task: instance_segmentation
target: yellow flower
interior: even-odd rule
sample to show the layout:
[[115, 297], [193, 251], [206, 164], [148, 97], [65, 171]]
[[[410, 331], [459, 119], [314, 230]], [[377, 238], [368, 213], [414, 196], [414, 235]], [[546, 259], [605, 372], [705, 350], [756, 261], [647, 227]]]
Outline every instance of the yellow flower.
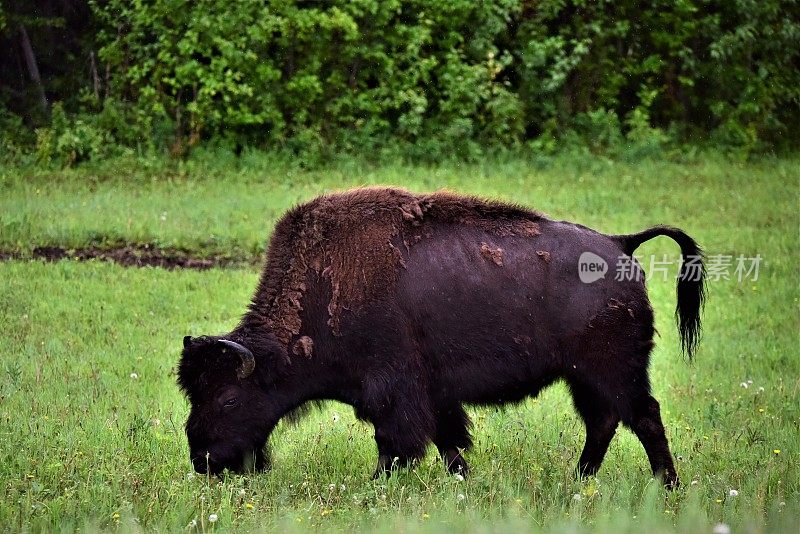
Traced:
[[333, 511], [329, 509], [325, 509], [321, 511], [321, 516], [324, 517], [331, 514], [332, 512]]
[[428, 513], [423, 513], [422, 518], [425, 519], [429, 519], [429, 517], [430, 517]]
[[115, 520], [120, 518], [120, 514], [116, 512], [112, 515], [113, 520], [114, 518]]
[[248, 502], [249, 503], [246, 503], [245, 507], [248, 509], [252, 509], [254, 508], [253, 504]]
[[779, 449], [775, 449], [774, 448], [773, 452], [776, 456], [777, 455], [781, 453], [781, 450]]
[[759, 408], [758, 411], [760, 413], [764, 413], [765, 411], [765, 409], [763, 408]]

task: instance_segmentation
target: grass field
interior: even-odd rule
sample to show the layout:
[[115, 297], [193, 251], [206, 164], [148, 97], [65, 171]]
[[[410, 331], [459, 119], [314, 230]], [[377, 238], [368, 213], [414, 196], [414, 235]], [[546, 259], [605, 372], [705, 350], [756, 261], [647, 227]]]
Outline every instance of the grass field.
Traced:
[[[312, 527], [337, 530], [515, 532], [520, 530], [568, 532], [710, 532], [716, 523], [729, 524], [733, 532], [796, 532], [800, 524], [800, 269], [800, 159], [768, 160], [743, 164], [702, 157], [693, 163], [652, 162], [633, 164], [580, 160], [533, 167], [521, 161], [469, 166], [375, 168], [351, 163], [309, 172], [254, 157], [231, 164], [196, 164], [166, 171], [141, 169], [131, 164], [53, 173], [0, 169], [0, 250], [24, 254], [36, 246], [108, 246], [118, 243], [152, 243], [200, 255], [258, 255], [278, 216], [295, 203], [327, 191], [363, 184], [395, 184], [415, 190], [449, 189], [510, 200], [611, 233], [634, 232], [657, 222], [680, 226], [701, 243], [709, 255], [762, 256], [758, 280], [709, 280], [704, 336], [694, 363], [682, 360], [672, 316], [675, 303], [673, 280], [648, 282], [660, 334], [653, 356], [652, 379], [683, 486], [668, 494], [652, 479], [642, 446], [626, 428], [618, 432], [597, 478], [579, 482], [573, 474], [585, 433], [564, 387], [558, 384], [535, 399], [504, 409], [473, 409], [475, 448], [467, 454], [472, 476], [463, 481], [447, 475], [432, 449], [419, 466], [383, 480], [370, 481], [376, 454], [371, 427], [355, 420], [349, 407], [331, 403], [294, 426], [281, 424], [271, 440], [275, 468], [264, 474], [216, 479], [192, 475], [182, 426], [189, 408], [176, 387], [173, 373], [183, 335], [226, 331], [234, 326], [254, 288], [258, 272], [245, 269], [199, 271], [125, 268], [108, 262], [0, 262], [0, 530], [257, 530], [302, 531]], [[675, 243], [659, 238], [640, 248], [639, 255], [679, 254]]]

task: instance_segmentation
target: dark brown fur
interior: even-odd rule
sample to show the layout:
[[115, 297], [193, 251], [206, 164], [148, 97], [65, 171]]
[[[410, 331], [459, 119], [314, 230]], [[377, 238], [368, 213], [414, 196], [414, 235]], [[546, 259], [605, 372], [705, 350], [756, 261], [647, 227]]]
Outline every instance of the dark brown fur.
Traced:
[[[398, 269], [404, 267], [403, 252], [424, 238], [430, 225], [447, 224], [473, 226], [502, 237], [515, 236], [534, 237], [539, 234], [539, 213], [522, 208], [444, 192], [418, 195], [403, 190], [373, 187], [360, 189], [319, 197], [288, 212], [278, 223], [268, 248], [267, 264], [247, 318], [250, 322], [259, 321], [282, 342], [287, 344], [301, 329], [302, 295], [306, 288], [309, 269], [330, 281], [332, 294], [328, 306], [328, 324], [338, 333], [341, 309], [354, 309], [378, 295], [389, 294], [396, 280]], [[493, 249], [490, 255], [495, 263], [502, 266], [502, 250]]]
[[[637, 234], [611, 237], [573, 223], [554, 221], [521, 207], [443, 192], [422, 195], [390, 188], [366, 188], [319, 197], [288, 212], [277, 224], [269, 246], [267, 263], [249, 309], [235, 330], [225, 335], [186, 339], [178, 380], [193, 405], [186, 427], [193, 461], [197, 470], [245, 469], [251, 457], [257, 469], [268, 464], [262, 449], [277, 421], [310, 401], [333, 399], [353, 405], [358, 416], [374, 423], [379, 455], [378, 473], [389, 468], [397, 457], [401, 464], [421, 457], [432, 440], [452, 472], [468, 469], [461, 452], [471, 446], [470, 423], [462, 404], [502, 404], [533, 396], [558, 379], [566, 381], [588, 431], [579, 466], [580, 474], [596, 473], [619, 421], [631, 428], [642, 441], [654, 472], [663, 474], [668, 485], [678, 483], [656, 401], [651, 395], [647, 369], [653, 341], [653, 315], [642, 278], [615, 281], [613, 274], [589, 284], [578, 281], [578, 257], [587, 250], [613, 265], [649, 238], [664, 234], [678, 241], [685, 259], [701, 253], [688, 235], [670, 227], [656, 227]], [[677, 317], [683, 346], [691, 356], [698, 340], [703, 292], [702, 261], [699, 279], [690, 279], [685, 262], [678, 283]], [[234, 341], [256, 362], [252, 376], [237, 377], [245, 360], [228, 351]]]

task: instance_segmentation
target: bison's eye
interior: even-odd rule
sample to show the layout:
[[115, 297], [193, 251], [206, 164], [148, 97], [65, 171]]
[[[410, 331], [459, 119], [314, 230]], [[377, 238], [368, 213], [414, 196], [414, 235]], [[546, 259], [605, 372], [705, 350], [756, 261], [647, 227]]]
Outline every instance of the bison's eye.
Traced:
[[234, 397], [231, 397], [224, 402], [224, 407], [227, 408], [232, 408], [238, 406], [239, 402], [238, 398]]

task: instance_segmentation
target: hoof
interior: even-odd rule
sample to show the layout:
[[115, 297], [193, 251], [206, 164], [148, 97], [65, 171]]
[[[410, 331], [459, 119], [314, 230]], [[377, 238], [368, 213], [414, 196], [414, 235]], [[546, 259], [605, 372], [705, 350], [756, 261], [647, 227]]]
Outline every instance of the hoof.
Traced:
[[397, 463], [393, 461], [393, 459], [387, 455], [379, 455], [378, 462], [375, 470], [372, 476], [372, 479], [375, 480], [379, 478], [384, 475], [390, 476], [393, 469], [397, 467]]
[[450, 474], [460, 474], [465, 477], [469, 471], [469, 466], [458, 449], [449, 449], [442, 454], [442, 456], [445, 466]]
[[666, 489], [671, 491], [676, 489], [680, 486], [680, 482], [676, 472], [672, 470], [658, 472], [657, 474], [661, 477], [665, 488]]

